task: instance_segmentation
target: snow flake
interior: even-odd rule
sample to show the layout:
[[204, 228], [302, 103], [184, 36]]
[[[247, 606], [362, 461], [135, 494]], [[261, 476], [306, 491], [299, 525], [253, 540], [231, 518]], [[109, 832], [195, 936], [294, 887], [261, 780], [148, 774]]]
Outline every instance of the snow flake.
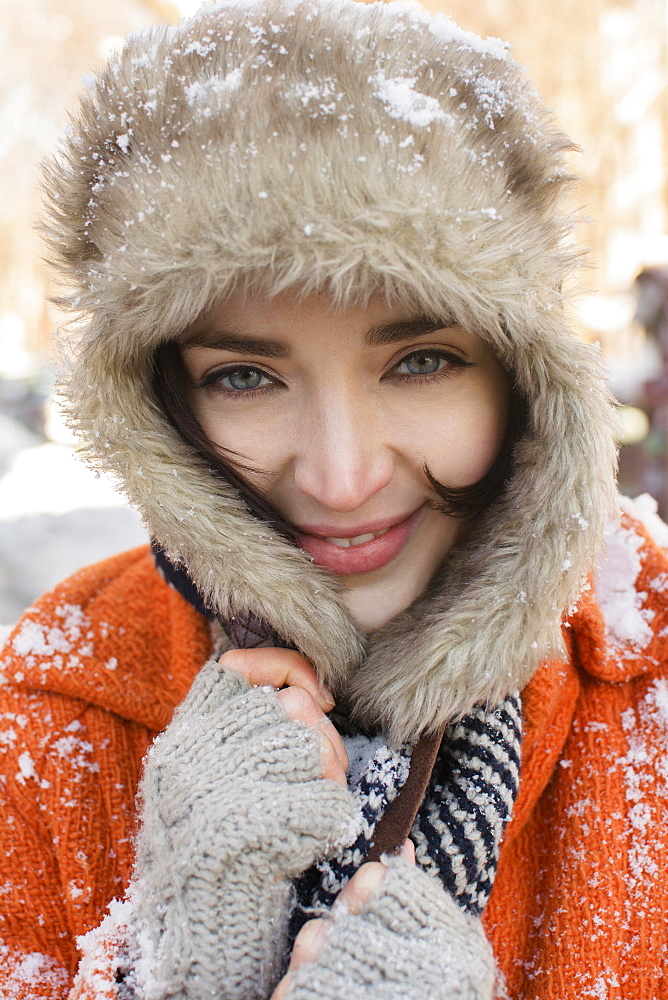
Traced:
[[474, 33], [461, 28], [456, 22], [446, 15], [438, 13], [425, 18], [433, 34], [441, 41], [447, 44], [453, 43], [464, 49], [475, 52], [481, 55], [507, 61], [510, 53], [510, 44], [496, 37], [490, 36], [484, 39]]
[[84, 892], [84, 890], [77, 886], [75, 882], [71, 881], [68, 886], [67, 891], [70, 899], [74, 900], [82, 896]]
[[[48, 657], [53, 665], [63, 667], [63, 654], [71, 654], [67, 661], [68, 667], [82, 667], [80, 656], [92, 658], [94, 651], [92, 640], [93, 633], [90, 627], [91, 623], [79, 606], [67, 604], [59, 606], [55, 609], [55, 617], [61, 620], [56, 624], [43, 624], [33, 619], [28, 619], [23, 622], [14, 637], [11, 644], [15, 652], [26, 660], [29, 665], [33, 665], [35, 656]], [[19, 674], [15, 673], [15, 679], [20, 680]], [[82, 638], [88, 641], [81, 642]]]
[[656, 500], [648, 494], [644, 493], [633, 499], [625, 497], [620, 497], [620, 507], [624, 512], [641, 521], [651, 538], [659, 547], [668, 549], [668, 525], [658, 516], [658, 506]]
[[376, 753], [384, 747], [386, 742], [381, 733], [372, 738], [362, 735], [342, 737], [349, 761], [348, 774], [348, 785], [352, 788], [359, 784], [362, 774]]
[[[337, 79], [330, 77], [325, 77], [317, 83], [309, 82], [298, 82], [285, 91], [285, 98], [289, 100], [295, 100], [304, 108], [309, 110], [313, 118], [319, 115], [335, 115], [338, 109], [338, 103], [343, 99], [344, 95], [340, 90]], [[348, 119], [346, 114], [342, 120]]]
[[608, 526], [605, 533], [607, 548], [606, 558], [600, 562], [596, 579], [596, 594], [605, 622], [610, 644], [624, 659], [635, 655], [647, 646], [654, 637], [650, 624], [656, 613], [651, 609], [642, 607], [647, 595], [636, 590], [635, 583], [642, 567], [640, 551], [644, 543], [642, 538], [618, 522]]
[[63, 620], [63, 628], [67, 631], [69, 639], [73, 640], [79, 637], [83, 628], [89, 628], [91, 623], [84, 613], [81, 607], [71, 604], [57, 606], [54, 613]]
[[30, 995], [34, 995], [38, 992], [44, 996], [44, 987], [49, 987], [50, 995], [60, 996], [69, 984], [69, 975], [66, 969], [49, 956], [38, 952], [22, 953], [16, 950], [12, 950], [4, 944], [0, 943], [0, 962], [5, 971], [3, 977], [3, 1000], [13, 1000]]
[[236, 91], [240, 84], [242, 72], [240, 68], [236, 68], [223, 76], [215, 75], [204, 81], [196, 81], [185, 88], [186, 101], [190, 107], [198, 107], [203, 110], [205, 115], [211, 114], [210, 99]]
[[216, 49], [216, 42], [211, 39], [210, 36], [205, 36], [201, 41], [197, 39], [189, 43], [183, 51], [184, 56], [194, 53], [201, 56], [203, 58]]
[[652, 812], [650, 807], [647, 803], [641, 802], [633, 806], [630, 810], [628, 816], [631, 826], [643, 834], [652, 821]]
[[89, 759], [94, 749], [91, 743], [73, 735], [68, 735], [60, 738], [53, 743], [53, 749], [61, 759], [68, 761], [73, 767], [95, 773], [99, 773], [99, 762]]
[[28, 619], [23, 624], [15, 636], [12, 644], [16, 653], [21, 656], [26, 656], [31, 654], [40, 655], [51, 655], [57, 652], [70, 652], [72, 646], [62, 631], [54, 626], [50, 628]]
[[664, 678], [657, 678], [650, 686], [643, 702], [643, 709], [646, 719], [652, 722], [661, 730], [668, 732], [668, 681]]
[[653, 681], [636, 709], [628, 708], [622, 713], [621, 722], [628, 741], [628, 751], [614, 763], [621, 770], [627, 801], [631, 804], [627, 814], [629, 843], [628, 854], [629, 876], [628, 885], [631, 890], [644, 885], [650, 879], [659, 875], [658, 866], [652, 846], [657, 830], [664, 828], [668, 801], [668, 681], [661, 678]]
[[50, 783], [46, 780], [40, 781], [39, 777], [37, 773], [33, 759], [28, 751], [24, 751], [18, 758], [19, 770], [14, 778], [21, 784], [25, 785], [28, 779], [32, 779], [36, 780], [41, 788], [45, 789], [50, 787]]
[[451, 116], [445, 113], [435, 98], [415, 90], [416, 77], [401, 77], [387, 78], [381, 70], [370, 81], [376, 88], [372, 94], [385, 105], [386, 113], [392, 118], [406, 121], [415, 127], [426, 127], [438, 120], [452, 120]]
[[485, 113], [485, 118], [488, 125], [492, 130], [494, 127], [494, 116], [501, 118], [505, 115], [510, 105], [510, 99], [502, 81], [495, 78], [480, 75], [475, 77], [474, 84], [474, 89], [479, 102]]
[[608, 987], [619, 988], [619, 982], [616, 975], [609, 972], [607, 975], [603, 974], [599, 975], [591, 988], [586, 990], [584, 996], [592, 997], [595, 1000], [608, 1000], [609, 996]]

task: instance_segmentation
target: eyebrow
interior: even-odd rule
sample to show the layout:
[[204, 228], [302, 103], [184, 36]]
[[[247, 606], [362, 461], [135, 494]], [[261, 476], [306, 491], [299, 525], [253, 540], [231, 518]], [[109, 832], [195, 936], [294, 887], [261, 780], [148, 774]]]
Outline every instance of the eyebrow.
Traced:
[[382, 325], [369, 330], [366, 336], [366, 341], [369, 346], [378, 346], [405, 341], [443, 329], [451, 328], [457, 324], [450, 318], [435, 320], [419, 319]]
[[[182, 339], [181, 346], [185, 349], [196, 347], [250, 354], [267, 358], [284, 359], [290, 355], [290, 348], [288, 344], [278, 340], [248, 336], [217, 328], [212, 328], [193, 332]], [[368, 346], [380, 346], [405, 341], [456, 325], [451, 318], [436, 320], [419, 319], [407, 321], [390, 323], [371, 328], [367, 333], [365, 339]]]
[[290, 351], [288, 345], [280, 341], [243, 335], [225, 331], [220, 329], [205, 329], [186, 336], [181, 342], [181, 346], [185, 349], [199, 347], [281, 359], [288, 357]]

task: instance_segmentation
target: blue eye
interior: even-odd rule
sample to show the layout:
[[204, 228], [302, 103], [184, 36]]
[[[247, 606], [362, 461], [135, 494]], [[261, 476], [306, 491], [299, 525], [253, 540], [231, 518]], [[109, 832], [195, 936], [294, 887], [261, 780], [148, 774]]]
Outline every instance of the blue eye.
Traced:
[[419, 351], [408, 355], [399, 364], [398, 369], [402, 374], [421, 375], [427, 375], [434, 374], [441, 370], [447, 363], [445, 358], [440, 353], [433, 351]]
[[264, 372], [259, 369], [248, 366], [243, 366], [228, 371], [223, 377], [219, 379], [219, 383], [225, 387], [237, 391], [245, 391], [257, 389], [269, 382]]
[[263, 370], [250, 364], [238, 364], [233, 366], [214, 369], [204, 376], [197, 387], [226, 395], [228, 399], [240, 399], [243, 395], [251, 399], [256, 393], [260, 394], [272, 391], [278, 388], [280, 384], [277, 380]]

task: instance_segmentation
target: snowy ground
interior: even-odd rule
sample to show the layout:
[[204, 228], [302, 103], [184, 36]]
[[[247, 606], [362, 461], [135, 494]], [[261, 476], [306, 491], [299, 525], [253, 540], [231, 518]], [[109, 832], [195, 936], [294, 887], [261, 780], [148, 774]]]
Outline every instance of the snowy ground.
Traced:
[[87, 470], [75, 456], [71, 448], [64, 444], [42, 443], [14, 421], [0, 414], [0, 623], [11, 624], [36, 597], [82, 566], [145, 542], [148, 537], [136, 513], [127, 507], [111, 482]]

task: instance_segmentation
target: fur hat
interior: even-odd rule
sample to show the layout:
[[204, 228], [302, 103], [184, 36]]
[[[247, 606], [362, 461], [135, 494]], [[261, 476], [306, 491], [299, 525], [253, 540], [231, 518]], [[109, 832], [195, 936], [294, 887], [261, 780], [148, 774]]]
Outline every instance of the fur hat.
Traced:
[[[47, 169], [52, 254], [74, 291], [67, 304], [81, 315], [64, 382], [72, 422], [86, 443], [91, 462], [114, 472], [171, 560], [184, 565], [206, 602], [223, 616], [250, 613], [266, 621], [307, 655], [336, 692], [347, 695], [364, 724], [381, 724], [397, 739], [414, 736], [524, 685], [540, 661], [560, 649], [560, 624], [599, 548], [604, 520], [614, 502], [614, 454], [610, 404], [596, 351], [573, 338], [564, 316], [561, 285], [577, 259], [569, 241], [570, 221], [561, 203], [567, 180], [562, 154], [569, 147], [501, 42], [472, 35], [442, 16], [432, 17], [400, 3], [361, 5], [350, 0], [233, 0], [205, 5], [193, 19], [133, 35], [84, 97], [61, 150]], [[335, 579], [249, 513], [233, 487], [211, 476], [205, 464], [168, 424], [151, 392], [152, 357], [159, 342], [176, 337], [211, 302], [237, 290], [273, 295], [289, 289], [330, 292], [338, 305], [363, 302], [375, 291], [428, 317], [448, 316], [490, 343], [530, 404], [529, 430], [516, 447], [514, 475], [500, 501], [480, 520], [469, 542], [452, 552], [428, 593], [371, 637], [361, 635], [342, 602]]]

